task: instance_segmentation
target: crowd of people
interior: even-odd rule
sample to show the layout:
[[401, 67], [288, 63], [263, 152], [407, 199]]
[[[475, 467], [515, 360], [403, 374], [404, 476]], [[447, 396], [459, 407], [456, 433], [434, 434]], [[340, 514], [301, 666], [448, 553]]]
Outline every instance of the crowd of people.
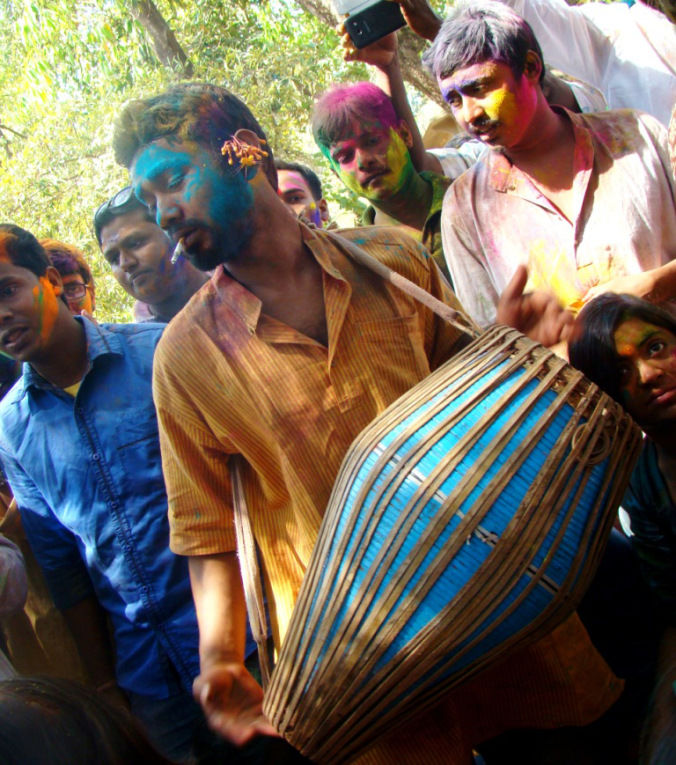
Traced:
[[[639, 2], [569, 6], [562, 0], [473, 0], [438, 18], [425, 0], [397, 0], [411, 29], [431, 42], [423, 58], [460, 130], [445, 146], [427, 149], [407, 100], [394, 33], [359, 50], [344, 36], [345, 57], [372, 65], [374, 82], [341, 83], [318, 96], [310, 121], [314, 138], [333, 174], [368, 206], [357, 228], [336, 229], [316, 171], [298, 162], [277, 158], [251, 109], [225, 87], [193, 81], [127, 104], [117, 117], [113, 145], [117, 161], [129, 171], [129, 183], [93, 214], [94, 236], [119, 285], [136, 301], [131, 325], [96, 321], [96, 289], [90, 268], [79, 249], [10, 223], [0, 224], [0, 462], [7, 483], [0, 487], [0, 612], [5, 651], [0, 651], [0, 750], [5, 761], [80, 762], [306, 762], [264, 718], [259, 659], [280, 650], [334, 483], [351, 442], [389, 405], [473, 341], [474, 334], [444, 321], [361, 261], [363, 252], [466, 316], [469, 329], [504, 323], [561, 354], [624, 407], [646, 435], [623, 505], [632, 527], [613, 530], [597, 574], [578, 609], [548, 635], [513, 651], [371, 746], [358, 763], [667, 763], [676, 760], [676, 116], [676, 27], [662, 11]], [[247, 619], [236, 516], [247, 507], [262, 575], [271, 635], [254, 635]], [[52, 659], [49, 644], [65, 640], [74, 663]]]

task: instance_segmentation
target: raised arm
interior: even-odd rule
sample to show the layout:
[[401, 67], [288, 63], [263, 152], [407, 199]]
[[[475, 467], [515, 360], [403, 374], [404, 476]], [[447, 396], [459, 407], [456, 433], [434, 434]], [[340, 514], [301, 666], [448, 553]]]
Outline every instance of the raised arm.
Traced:
[[414, 166], [419, 172], [424, 170], [443, 174], [443, 169], [439, 161], [434, 155], [427, 152], [423, 144], [422, 138], [409, 103], [400, 66], [396, 33], [391, 34], [361, 49], [355, 48], [346, 32], [342, 29], [342, 45], [344, 49], [344, 59], [350, 61], [361, 61], [374, 67], [376, 73], [375, 82], [391, 98], [397, 117], [407, 123], [412, 139], [412, 144], [409, 151]]
[[434, 40], [441, 26], [442, 20], [434, 11], [426, 0], [392, 0], [399, 4], [405, 19], [409, 27], [419, 36], [430, 41]]
[[666, 302], [676, 298], [676, 259], [663, 265], [637, 274], [618, 277], [598, 286], [592, 288], [584, 295], [584, 301], [588, 302], [603, 293], [610, 292], [625, 294], [631, 294], [657, 304]]

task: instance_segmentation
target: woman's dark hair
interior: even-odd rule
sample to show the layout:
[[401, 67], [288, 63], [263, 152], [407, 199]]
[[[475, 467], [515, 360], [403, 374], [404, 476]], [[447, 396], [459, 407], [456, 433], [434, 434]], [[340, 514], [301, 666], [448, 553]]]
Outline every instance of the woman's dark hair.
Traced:
[[5, 765], [25, 765], [30, 762], [45, 765], [70, 765], [90, 763], [98, 765], [127, 765], [131, 763], [154, 765], [166, 765], [170, 762], [154, 750], [138, 722], [127, 712], [108, 703], [95, 691], [72, 681], [58, 678], [36, 677], [25, 677], [0, 682], [0, 761]]
[[657, 326], [665, 328], [676, 335], [676, 318], [666, 310], [635, 296], [611, 293], [606, 293], [596, 298], [583, 307], [576, 320], [568, 345], [570, 363], [581, 371], [607, 393], [621, 403], [620, 392], [620, 359], [615, 346], [614, 333], [620, 324], [630, 318], [637, 318]]

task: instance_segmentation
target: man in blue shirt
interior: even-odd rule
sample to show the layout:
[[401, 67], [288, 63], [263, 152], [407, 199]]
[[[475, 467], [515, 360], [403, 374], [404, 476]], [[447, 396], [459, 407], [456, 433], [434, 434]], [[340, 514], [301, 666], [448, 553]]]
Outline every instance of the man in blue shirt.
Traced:
[[[170, 758], [180, 760], [192, 755], [193, 739], [206, 733], [203, 718], [191, 696], [192, 679], [199, 673], [198, 633], [186, 561], [170, 552], [166, 494], [161, 468], [156, 418], [151, 391], [152, 358], [164, 325], [99, 325], [71, 314], [64, 299], [62, 281], [33, 235], [13, 225], [0, 225], [0, 352], [24, 363], [22, 376], [0, 404], [0, 458], [19, 506], [26, 533], [46, 576], [55, 603], [64, 613], [94, 686], [124, 704], [128, 698], [132, 711], [143, 721], [156, 744]], [[114, 652], [110, 643], [107, 619], [114, 642]]]

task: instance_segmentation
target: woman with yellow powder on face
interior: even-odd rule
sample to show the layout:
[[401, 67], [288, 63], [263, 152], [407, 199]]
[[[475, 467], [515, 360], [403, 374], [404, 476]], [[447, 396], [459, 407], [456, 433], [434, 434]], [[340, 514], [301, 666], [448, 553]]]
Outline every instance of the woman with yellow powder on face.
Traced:
[[645, 733], [646, 749], [644, 762], [671, 762], [676, 760], [676, 319], [672, 314], [636, 297], [608, 293], [597, 298], [585, 306], [578, 317], [569, 346], [570, 361], [624, 406], [646, 433], [644, 448], [623, 503], [631, 518], [632, 542], [640, 560], [642, 571], [666, 625], [661, 643], [653, 707]]

